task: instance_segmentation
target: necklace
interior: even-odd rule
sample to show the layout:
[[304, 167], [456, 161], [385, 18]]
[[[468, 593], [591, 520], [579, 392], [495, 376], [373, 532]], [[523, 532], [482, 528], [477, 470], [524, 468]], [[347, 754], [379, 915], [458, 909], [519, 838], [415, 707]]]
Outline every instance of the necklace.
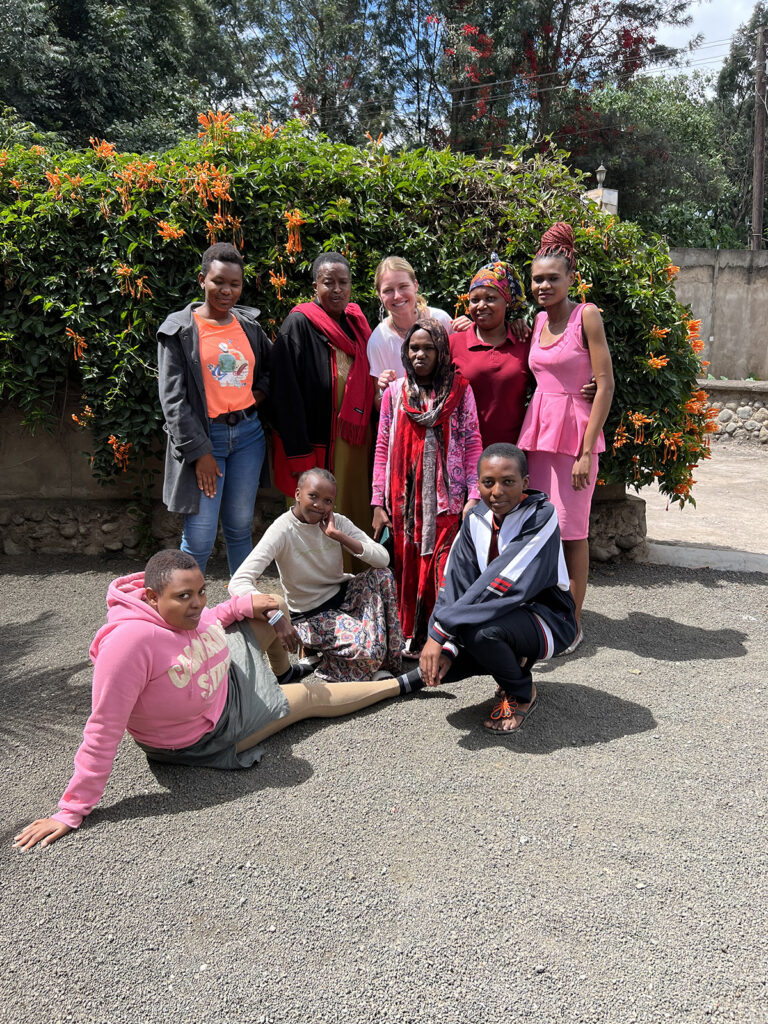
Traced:
[[404, 327], [400, 327], [395, 321], [391, 313], [389, 317], [390, 324], [392, 328], [403, 340], [413, 325], [413, 322]]

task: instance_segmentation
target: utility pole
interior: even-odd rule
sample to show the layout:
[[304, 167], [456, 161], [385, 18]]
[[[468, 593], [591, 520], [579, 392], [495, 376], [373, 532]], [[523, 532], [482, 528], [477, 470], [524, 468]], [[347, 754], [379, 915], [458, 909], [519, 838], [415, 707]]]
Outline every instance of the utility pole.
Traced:
[[766, 121], [766, 26], [759, 26], [756, 49], [755, 97], [753, 176], [753, 199], [750, 249], [758, 251], [762, 249], [764, 192], [765, 180], [765, 143]]

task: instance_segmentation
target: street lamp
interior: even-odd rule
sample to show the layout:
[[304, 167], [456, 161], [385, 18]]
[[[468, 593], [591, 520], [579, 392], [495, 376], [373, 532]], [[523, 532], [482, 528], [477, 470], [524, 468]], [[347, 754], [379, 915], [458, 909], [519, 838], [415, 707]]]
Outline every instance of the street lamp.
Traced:
[[603, 186], [606, 175], [606, 169], [602, 162], [595, 172], [598, 188], [602, 188]]

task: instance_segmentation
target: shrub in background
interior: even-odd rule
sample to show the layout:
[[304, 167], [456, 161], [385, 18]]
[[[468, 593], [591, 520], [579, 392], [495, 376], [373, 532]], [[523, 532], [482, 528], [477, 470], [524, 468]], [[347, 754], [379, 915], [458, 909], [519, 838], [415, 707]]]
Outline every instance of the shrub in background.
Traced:
[[33, 142], [24, 126], [3, 123], [4, 137], [20, 132], [23, 139], [0, 149], [0, 204], [3, 298], [0, 394], [20, 407], [29, 428], [53, 425], [68, 391], [82, 395], [77, 421], [90, 430], [92, 471], [104, 483], [121, 472], [142, 473], [146, 458], [162, 448], [156, 381], [155, 331], [167, 313], [200, 296], [196, 281], [200, 254], [212, 241], [233, 241], [247, 260], [243, 301], [261, 307], [263, 326], [272, 336], [294, 304], [311, 296], [310, 263], [321, 249], [340, 249], [352, 264], [354, 294], [374, 325], [378, 303], [373, 290], [373, 270], [383, 256], [397, 252], [412, 261], [430, 303], [459, 309], [471, 275], [495, 250], [527, 274], [542, 231], [557, 219], [574, 224], [579, 258], [578, 294], [602, 308], [616, 373], [616, 396], [606, 431], [608, 451], [601, 461], [601, 481], [641, 486], [657, 478], [663, 491], [682, 504], [691, 499], [692, 469], [708, 453], [706, 396], [697, 389], [701, 344], [689, 311], [675, 300], [668, 251], [660, 239], [581, 203], [582, 185], [555, 148], [543, 154], [510, 149], [502, 161], [483, 161], [445, 151], [386, 152], [377, 140], [360, 149], [312, 138], [301, 121], [277, 129], [247, 116], [211, 113], [200, 115], [200, 136], [159, 155], [120, 154], [108, 141], [93, 139], [87, 151], [61, 150], [51, 138]]

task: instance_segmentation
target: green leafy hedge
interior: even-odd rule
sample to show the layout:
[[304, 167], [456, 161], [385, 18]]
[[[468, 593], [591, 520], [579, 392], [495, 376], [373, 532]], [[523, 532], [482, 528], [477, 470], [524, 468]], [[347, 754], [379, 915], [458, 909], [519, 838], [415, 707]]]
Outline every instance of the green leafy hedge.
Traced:
[[[298, 121], [278, 130], [248, 118], [201, 114], [201, 136], [160, 155], [117, 154], [108, 143], [94, 139], [89, 151], [62, 151], [24, 139], [0, 151], [0, 251], [4, 278], [0, 394], [19, 405], [30, 428], [54, 423], [68, 389], [83, 395], [78, 421], [90, 428], [92, 470], [103, 481], [122, 471], [140, 471], [148, 454], [159, 451], [161, 417], [156, 391], [155, 330], [166, 314], [199, 295], [196, 281], [200, 252], [212, 241], [235, 241], [247, 262], [244, 300], [263, 308], [262, 323], [271, 334], [296, 302], [310, 297], [310, 262], [321, 248], [342, 250], [352, 263], [355, 297], [377, 323], [373, 271], [382, 256], [397, 252], [412, 261], [429, 301], [453, 311], [476, 268], [496, 249], [527, 275], [541, 232], [555, 220], [569, 220], [576, 229], [581, 278], [577, 291], [602, 307], [616, 372], [616, 399], [606, 431], [608, 452], [602, 461], [602, 481], [643, 485], [658, 477], [663, 490], [681, 502], [689, 500], [692, 467], [708, 454], [705, 398], [696, 389], [700, 345], [688, 311], [674, 300], [668, 252], [662, 241], [580, 202], [582, 187], [555, 150], [540, 155], [512, 149], [501, 162], [480, 161], [443, 150], [389, 154], [375, 141], [363, 149], [317, 141]], [[14, 127], [0, 123], [6, 137]]]

